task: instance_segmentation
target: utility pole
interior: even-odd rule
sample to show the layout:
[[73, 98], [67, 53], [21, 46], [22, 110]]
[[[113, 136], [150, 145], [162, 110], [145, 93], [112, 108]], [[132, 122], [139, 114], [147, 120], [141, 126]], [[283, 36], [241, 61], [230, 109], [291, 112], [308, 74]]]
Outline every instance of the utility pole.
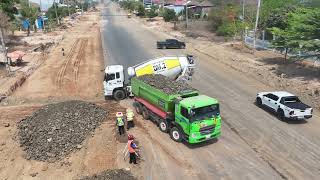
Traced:
[[3, 29], [4, 28], [0, 27], [0, 37], [2, 46], [3, 54], [5, 59], [8, 72], [10, 73], [10, 65], [8, 61], [7, 52], [7, 50], [4, 39], [4, 34]]
[[186, 9], [185, 12], [186, 10], [186, 30], [188, 26], [188, 4], [192, 2], [190, 1], [189, 1], [184, 4]]
[[188, 8], [186, 3], [186, 30], [188, 27]]
[[245, 0], [242, 0], [242, 20], [244, 23], [245, 19]]
[[67, 0], [68, 13], [68, 14], [70, 18], [70, 13], [69, 4], [69, 0]]
[[55, 0], [53, 2], [53, 4], [55, 9], [56, 19], [59, 26], [60, 24], [60, 23], [57, 12], [57, 5], [55, 1]]
[[257, 29], [259, 18], [260, 8], [261, 4], [261, 0], [258, 0], [257, 10], [256, 19], [255, 28], [254, 33], [253, 46], [255, 49], [256, 45], [256, 37]]

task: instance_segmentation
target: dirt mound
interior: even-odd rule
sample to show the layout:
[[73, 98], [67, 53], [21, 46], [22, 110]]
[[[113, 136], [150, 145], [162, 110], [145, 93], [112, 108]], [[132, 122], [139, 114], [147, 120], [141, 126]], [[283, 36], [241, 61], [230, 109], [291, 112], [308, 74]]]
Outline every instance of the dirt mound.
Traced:
[[165, 76], [156, 74], [158, 75], [144, 75], [136, 78], [168, 94], [175, 94], [186, 91], [189, 91], [196, 90], [190, 86], [186, 83], [181, 81], [175, 81]]
[[136, 178], [132, 175], [130, 171], [127, 171], [122, 169], [118, 169], [116, 170], [107, 170], [95, 175], [91, 176], [87, 176], [80, 179], [81, 180], [136, 180]]
[[26, 159], [31, 159], [51, 162], [60, 159], [64, 157], [76, 149], [81, 149], [81, 144], [101, 123], [105, 119], [107, 112], [101, 108], [92, 103], [80, 101], [67, 101], [60, 103], [47, 105], [34, 113], [33, 115], [26, 118], [19, 122], [18, 126], [19, 132], [18, 132], [20, 143], [26, 153]]

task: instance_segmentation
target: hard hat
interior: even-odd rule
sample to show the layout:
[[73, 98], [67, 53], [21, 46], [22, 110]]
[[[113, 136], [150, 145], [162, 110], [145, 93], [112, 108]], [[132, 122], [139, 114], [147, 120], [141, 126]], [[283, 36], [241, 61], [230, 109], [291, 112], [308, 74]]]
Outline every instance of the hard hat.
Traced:
[[116, 117], [122, 117], [123, 115], [123, 113], [121, 112], [117, 112], [116, 115]]
[[134, 136], [130, 134], [128, 134], [128, 140], [133, 140], [134, 138]]

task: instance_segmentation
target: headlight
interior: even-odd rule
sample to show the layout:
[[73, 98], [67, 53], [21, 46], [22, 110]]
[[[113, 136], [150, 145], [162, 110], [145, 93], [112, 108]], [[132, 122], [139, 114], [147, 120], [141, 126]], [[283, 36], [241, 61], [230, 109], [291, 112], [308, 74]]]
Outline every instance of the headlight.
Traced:
[[197, 134], [196, 136], [196, 133], [191, 133], [191, 137], [194, 138], [196, 138]]

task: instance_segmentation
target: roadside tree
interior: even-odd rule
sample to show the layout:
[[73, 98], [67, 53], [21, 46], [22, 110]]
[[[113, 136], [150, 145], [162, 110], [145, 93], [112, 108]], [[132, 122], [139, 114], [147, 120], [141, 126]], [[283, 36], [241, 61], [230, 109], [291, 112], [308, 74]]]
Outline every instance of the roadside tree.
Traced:
[[159, 14], [156, 12], [157, 8], [156, 6], [151, 6], [151, 10], [150, 8], [146, 13], [147, 17], [149, 18], [153, 18], [157, 16]]
[[14, 7], [15, 3], [19, 2], [19, 0], [1, 0], [0, 3], [0, 11], [1, 9], [3, 13], [5, 13], [12, 21], [14, 18], [14, 14], [18, 13], [17, 12], [17, 9]]
[[319, 31], [320, 27], [320, 8], [309, 9], [305, 8], [301, 8], [296, 11], [288, 14], [288, 25], [285, 29], [281, 29], [277, 27], [273, 27], [271, 30], [276, 37], [276, 38], [272, 43], [274, 47], [284, 52], [285, 56], [285, 60], [287, 60], [287, 55], [289, 51], [297, 52], [298, 51], [307, 53], [311, 56], [315, 56], [316, 58], [320, 59], [320, 35]]
[[172, 21], [176, 21], [177, 19], [177, 18], [176, 14], [174, 10], [165, 8], [163, 12], [163, 17], [164, 21], [168, 22]]
[[21, 0], [20, 3], [22, 8], [21, 8], [20, 12], [23, 20], [28, 20], [30, 24], [29, 25], [27, 30], [27, 34], [29, 37], [30, 33], [31, 26], [33, 27], [36, 32], [35, 22], [36, 19], [39, 14], [39, 8], [34, 7], [29, 5], [27, 0]]

